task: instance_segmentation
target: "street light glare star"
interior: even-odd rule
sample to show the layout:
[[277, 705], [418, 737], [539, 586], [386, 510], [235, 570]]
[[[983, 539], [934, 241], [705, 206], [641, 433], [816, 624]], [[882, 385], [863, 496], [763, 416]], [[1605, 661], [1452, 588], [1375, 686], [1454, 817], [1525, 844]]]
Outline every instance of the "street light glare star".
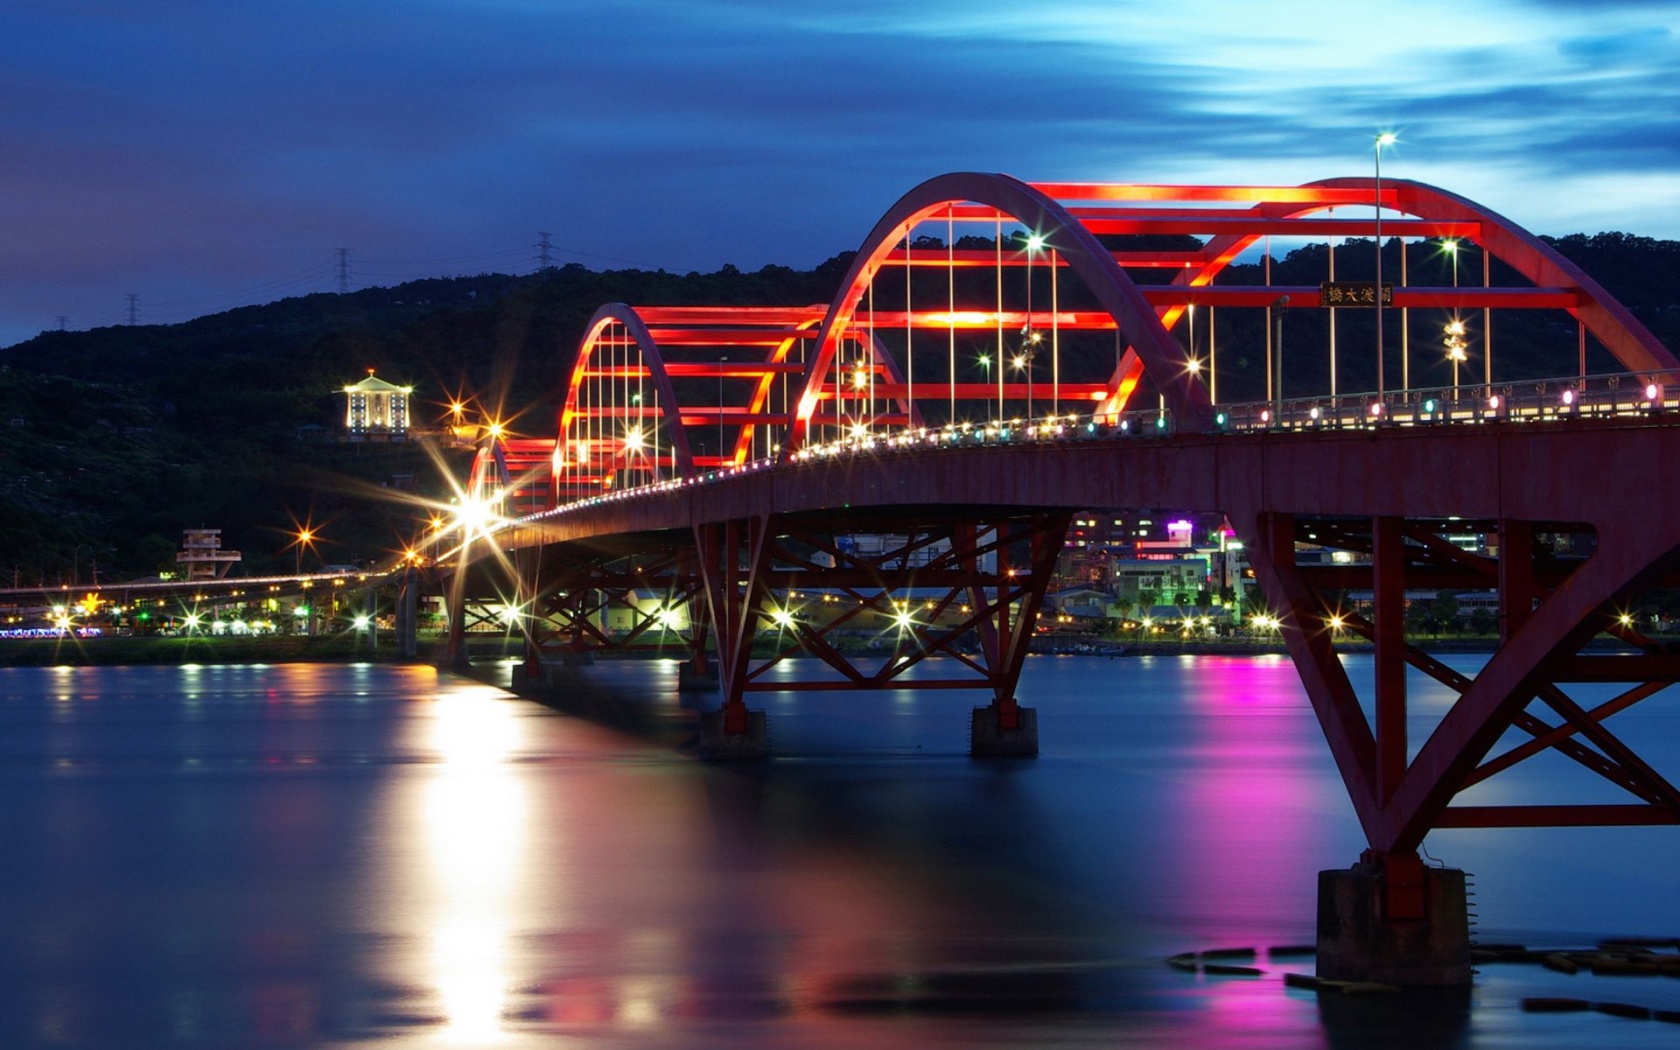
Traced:
[[1394, 144], [1397, 140], [1397, 135], [1392, 132], [1382, 132], [1376, 136], [1376, 144], [1379, 148]]

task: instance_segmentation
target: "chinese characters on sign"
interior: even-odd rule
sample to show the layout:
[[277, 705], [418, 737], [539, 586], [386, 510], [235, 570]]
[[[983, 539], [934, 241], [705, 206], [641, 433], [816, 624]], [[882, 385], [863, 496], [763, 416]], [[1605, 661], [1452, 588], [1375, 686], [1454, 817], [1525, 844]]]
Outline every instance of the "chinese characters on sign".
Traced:
[[[1377, 286], [1371, 282], [1325, 282], [1320, 284], [1320, 307], [1377, 307]], [[1386, 282], [1381, 285], [1381, 305], [1385, 307], [1392, 306], [1393, 296], [1393, 286]]]

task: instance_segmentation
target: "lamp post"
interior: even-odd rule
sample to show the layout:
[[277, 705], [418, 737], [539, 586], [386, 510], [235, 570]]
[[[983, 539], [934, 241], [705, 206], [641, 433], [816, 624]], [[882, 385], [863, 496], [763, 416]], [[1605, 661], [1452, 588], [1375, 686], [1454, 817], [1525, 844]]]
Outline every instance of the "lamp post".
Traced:
[[1283, 389], [1283, 316], [1289, 305], [1290, 300], [1288, 295], [1282, 295], [1272, 304], [1275, 320], [1275, 391], [1276, 403], [1274, 409], [1274, 417], [1278, 423], [1282, 425], [1282, 411], [1284, 398]]
[[305, 528], [298, 531], [295, 547], [295, 568], [294, 575], [301, 575], [301, 555], [304, 547], [312, 541], [315, 535], [311, 529]]
[[1459, 392], [1459, 364], [1467, 360], [1465, 330], [1463, 322], [1456, 317], [1443, 328], [1445, 336], [1443, 342], [1447, 349], [1447, 356], [1452, 365], [1453, 399], [1456, 404]]
[[1374, 149], [1375, 173], [1375, 225], [1376, 259], [1375, 280], [1376, 350], [1378, 374], [1378, 400], [1383, 400], [1385, 382], [1384, 373], [1383, 293], [1382, 242], [1381, 214], [1382, 210], [1380, 158], [1383, 147], [1394, 143], [1396, 137], [1391, 131], [1376, 135]]
[[1027, 418], [1029, 425], [1033, 417], [1033, 364], [1036, 346], [1041, 340], [1041, 336], [1035, 331], [1030, 330], [1030, 325], [1024, 339], [1024, 347], [1015, 357], [1012, 362], [1013, 367], [1025, 373], [1027, 388]]
[[1016, 361], [1018, 367], [1024, 367], [1027, 379], [1027, 420], [1030, 428], [1033, 415], [1032, 364], [1035, 350], [1043, 338], [1034, 326], [1033, 299], [1033, 258], [1035, 253], [1044, 246], [1044, 238], [1034, 232], [1026, 239], [1026, 298], [1027, 304], [1026, 319], [1023, 329], [1023, 349]]

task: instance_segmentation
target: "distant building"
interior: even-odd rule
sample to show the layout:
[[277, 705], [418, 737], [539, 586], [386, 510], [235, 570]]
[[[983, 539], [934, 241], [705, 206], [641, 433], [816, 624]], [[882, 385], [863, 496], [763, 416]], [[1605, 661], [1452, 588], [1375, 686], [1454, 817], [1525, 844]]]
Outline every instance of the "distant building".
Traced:
[[346, 399], [346, 427], [350, 441], [401, 441], [407, 439], [409, 427], [409, 397], [413, 387], [402, 387], [377, 378], [370, 367], [366, 378], [343, 388]]
[[185, 567], [186, 579], [190, 581], [216, 579], [222, 577], [233, 564], [243, 560], [240, 552], [221, 549], [220, 529], [186, 529], [184, 533], [183, 549], [176, 554], [175, 561]]
[[1114, 595], [1121, 602], [1143, 607], [1159, 605], [1188, 607], [1204, 604], [1203, 596], [1208, 594], [1209, 564], [1205, 557], [1177, 557], [1156, 555], [1145, 558], [1116, 558], [1111, 563], [1111, 584]]

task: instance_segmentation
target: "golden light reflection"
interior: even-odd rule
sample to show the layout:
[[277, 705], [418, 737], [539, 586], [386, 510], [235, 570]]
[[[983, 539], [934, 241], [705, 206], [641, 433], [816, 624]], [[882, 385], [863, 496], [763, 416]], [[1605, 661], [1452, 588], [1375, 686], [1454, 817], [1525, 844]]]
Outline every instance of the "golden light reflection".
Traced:
[[516, 919], [515, 882], [522, 865], [528, 798], [511, 759], [522, 739], [515, 705], [494, 689], [451, 690], [434, 700], [427, 743], [439, 762], [423, 793], [423, 823], [431, 907], [431, 974], [444, 1022], [438, 1038], [449, 1045], [496, 1046], [508, 1037], [501, 1024], [511, 983], [510, 956]]

